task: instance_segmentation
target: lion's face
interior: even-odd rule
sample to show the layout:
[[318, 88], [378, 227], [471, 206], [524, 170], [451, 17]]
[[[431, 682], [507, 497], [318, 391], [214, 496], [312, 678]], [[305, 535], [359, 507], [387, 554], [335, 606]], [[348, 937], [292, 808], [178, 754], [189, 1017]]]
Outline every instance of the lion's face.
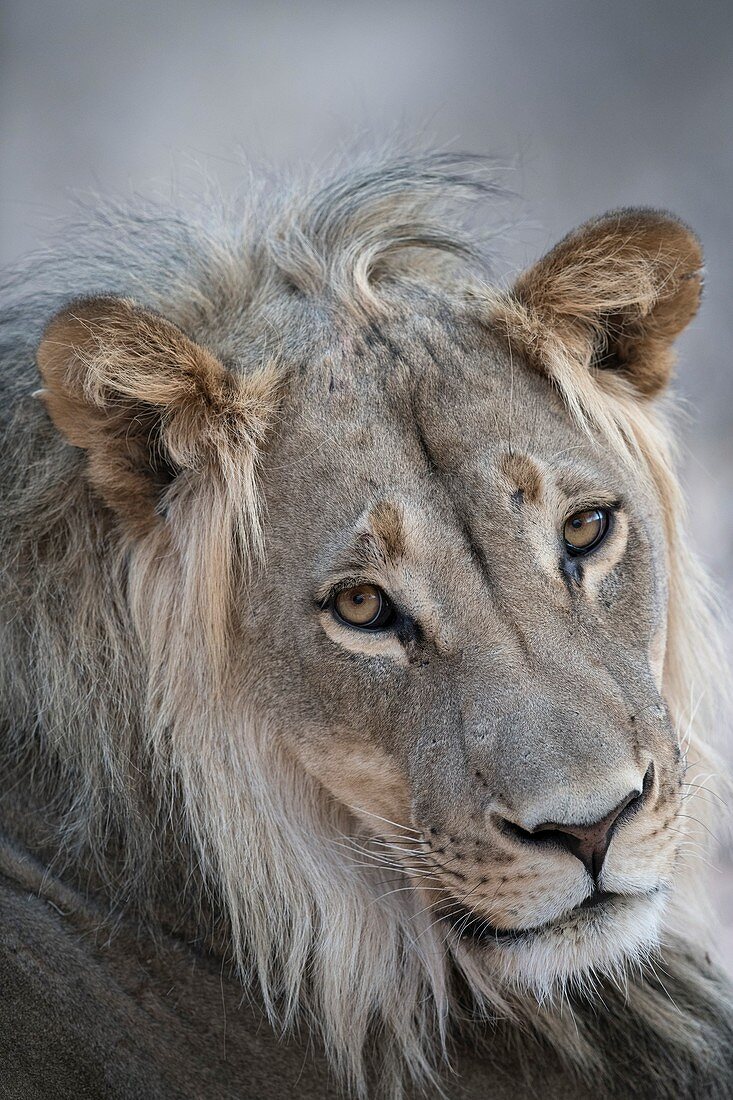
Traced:
[[455, 944], [530, 981], [551, 966], [562, 974], [611, 960], [653, 939], [679, 840], [680, 755], [660, 693], [665, 630], [665, 538], [659, 504], [619, 462], [575, 424], [548, 382], [470, 326], [443, 327], [413, 318], [383, 329], [368, 348], [354, 339], [290, 399], [278, 443], [271, 449], [262, 474], [269, 521], [266, 573], [247, 599], [245, 623], [260, 699], [266, 691], [271, 722], [299, 762], [381, 839], [380, 858], [405, 867]]
[[[395, 938], [419, 910], [429, 910], [467, 974], [497, 974], [540, 990], [594, 967], [607, 969], [653, 944], [681, 838], [681, 755], [668, 708], [667, 587], [682, 587], [679, 552], [667, 541], [676, 523], [663, 424], [653, 405], [669, 378], [672, 341], [697, 310], [701, 250], [685, 226], [653, 211], [627, 211], [596, 220], [569, 236], [503, 294], [475, 284], [417, 286], [428, 268], [389, 273], [390, 256], [415, 241], [398, 217], [379, 263], [372, 235], [366, 263], [353, 267], [343, 228], [322, 241], [325, 285], [314, 307], [312, 277], [281, 267], [291, 253], [275, 247], [258, 295], [232, 296], [228, 309], [196, 296], [169, 321], [126, 299], [89, 299], [69, 305], [48, 327], [38, 354], [47, 409], [69, 442], [86, 452], [85, 476], [113, 523], [148, 685], [146, 720], [157, 763], [181, 785], [198, 852], [222, 880], [230, 918], [264, 973], [291, 932], [299, 946], [288, 957], [295, 989], [312, 946], [328, 952], [327, 920], [343, 899], [297, 841], [312, 834], [338, 860], [338, 882], [350, 883], [347, 860], [398, 880], [374, 887], [370, 904], [407, 890], [411, 907], [391, 903]], [[275, 333], [278, 367], [267, 368]]]

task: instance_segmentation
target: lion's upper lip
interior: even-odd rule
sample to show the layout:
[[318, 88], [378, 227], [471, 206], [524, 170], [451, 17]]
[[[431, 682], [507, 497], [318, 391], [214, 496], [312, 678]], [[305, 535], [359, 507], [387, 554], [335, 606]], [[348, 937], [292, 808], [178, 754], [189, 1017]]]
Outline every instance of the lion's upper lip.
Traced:
[[444, 918], [460, 936], [480, 943], [493, 944], [517, 940], [562, 926], [572, 916], [588, 909], [611, 904], [625, 895], [601, 890], [597, 890], [577, 906], [554, 920], [530, 927], [501, 928], [492, 924], [487, 919], [463, 906], [458, 905]]

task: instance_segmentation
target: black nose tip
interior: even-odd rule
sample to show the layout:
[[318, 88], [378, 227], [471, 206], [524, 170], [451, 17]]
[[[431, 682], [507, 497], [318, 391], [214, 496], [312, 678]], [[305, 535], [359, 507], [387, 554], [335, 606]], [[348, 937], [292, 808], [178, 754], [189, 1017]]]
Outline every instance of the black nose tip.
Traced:
[[653, 782], [653, 765], [650, 765], [645, 776], [642, 790], [633, 790], [611, 811], [598, 821], [588, 824], [544, 823], [528, 831], [511, 824], [511, 831], [521, 839], [532, 841], [552, 841], [564, 848], [582, 862], [595, 881], [597, 881], [614, 832], [621, 822], [642, 805]]

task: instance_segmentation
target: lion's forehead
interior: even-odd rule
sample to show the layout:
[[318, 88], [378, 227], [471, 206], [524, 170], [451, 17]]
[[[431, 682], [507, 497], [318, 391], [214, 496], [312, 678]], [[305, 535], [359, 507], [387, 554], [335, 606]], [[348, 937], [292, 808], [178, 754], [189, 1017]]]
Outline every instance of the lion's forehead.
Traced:
[[[370, 501], [394, 498], [434, 522], [437, 511], [444, 526], [461, 526], [460, 511], [487, 518], [508, 505], [511, 493], [518, 490], [529, 498], [545, 499], [539, 488], [615, 489], [624, 486], [624, 468], [575, 424], [550, 383], [484, 328], [479, 337], [471, 323], [422, 318], [418, 321], [371, 326], [320, 351], [291, 385], [282, 418], [278, 442], [265, 460], [265, 483], [278, 507], [283, 500], [319, 502], [321, 519], [328, 523], [332, 506], [343, 520], [356, 517]], [[287, 494], [280, 488], [287, 477]]]
[[[628, 676], [629, 662], [645, 664], [649, 635], [657, 631], [662, 612], [664, 565], [659, 517], [641, 486], [617, 459], [574, 422], [549, 382], [498, 339], [452, 323], [426, 339], [423, 325], [417, 338], [412, 325], [383, 327], [367, 341], [341, 340], [319, 354], [291, 384], [281, 418], [277, 441], [264, 460], [262, 473], [269, 535], [268, 560], [272, 585], [283, 578], [290, 601], [294, 584], [303, 599], [321, 600], [346, 578], [366, 578], [385, 589], [412, 615], [436, 652], [464, 663], [467, 677], [489, 668], [498, 691], [500, 666], [513, 670], [521, 660], [521, 633], [526, 632], [561, 692], [573, 689], [553, 653], [585, 653], [590, 664], [602, 638], [619, 675]], [[634, 539], [644, 541], [644, 552], [624, 557], [625, 537], [618, 540], [618, 559], [589, 577], [582, 615], [559, 566], [558, 548], [564, 521], [577, 507], [619, 499], [634, 506]], [[378, 553], [368, 558], [359, 542], [367, 529], [378, 538]], [[361, 637], [349, 639], [350, 651], [360, 650]], [[404, 663], [408, 658], [396, 646], [392, 657]], [[611, 606], [615, 625], [606, 627]]]

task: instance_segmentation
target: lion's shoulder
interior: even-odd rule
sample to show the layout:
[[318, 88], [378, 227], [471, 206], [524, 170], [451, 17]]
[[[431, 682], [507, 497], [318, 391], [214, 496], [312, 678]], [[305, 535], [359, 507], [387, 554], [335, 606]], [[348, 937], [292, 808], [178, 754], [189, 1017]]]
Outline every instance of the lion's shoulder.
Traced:
[[173, 936], [149, 938], [143, 930], [123, 927], [113, 930], [96, 922], [87, 902], [64, 886], [61, 894], [53, 890], [53, 874], [0, 842], [0, 1063], [3, 1067], [1, 1093], [9, 1099], [40, 1100], [52, 1094], [58, 1100], [158, 1100], [235, 1100], [293, 1100], [337, 1100], [324, 1062], [319, 1063], [297, 1041], [280, 1042], [255, 1009], [242, 1002], [242, 990], [206, 958], [198, 955]]

